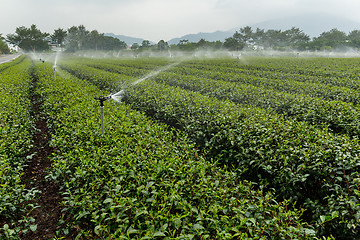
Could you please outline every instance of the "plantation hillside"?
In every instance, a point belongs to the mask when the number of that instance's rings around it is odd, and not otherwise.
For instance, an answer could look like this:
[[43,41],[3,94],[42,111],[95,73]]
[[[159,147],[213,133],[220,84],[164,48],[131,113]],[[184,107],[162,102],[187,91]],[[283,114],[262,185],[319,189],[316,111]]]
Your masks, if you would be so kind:
[[[44,236],[71,239],[216,239],[357,239],[360,234],[360,106],[360,58],[285,57],[203,58],[89,58],[57,53],[42,55],[22,56],[13,62],[0,65],[1,98],[0,127],[4,138],[0,138],[0,238],[9,239]],[[106,96],[110,99],[103,102],[104,134],[101,133],[101,111],[98,96]]]

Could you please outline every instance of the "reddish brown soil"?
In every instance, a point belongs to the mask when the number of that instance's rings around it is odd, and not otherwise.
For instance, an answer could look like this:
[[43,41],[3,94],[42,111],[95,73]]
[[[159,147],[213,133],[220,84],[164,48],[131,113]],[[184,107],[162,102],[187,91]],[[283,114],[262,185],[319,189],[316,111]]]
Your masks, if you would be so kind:
[[49,145],[49,131],[47,125],[46,118],[41,113],[39,108],[41,104],[39,95],[32,95],[32,115],[36,120],[35,125],[36,131],[33,137],[34,146],[30,153],[35,155],[34,156],[31,161],[27,163],[28,165],[24,170],[24,175],[22,176],[22,180],[26,185],[27,189],[35,188],[41,192],[38,197],[32,202],[39,206],[31,212],[30,217],[34,218],[37,225],[37,230],[34,232],[29,231],[29,233],[21,239],[49,239],[54,238],[55,233],[58,229],[58,223],[61,216],[61,207],[59,203],[62,201],[59,191],[59,186],[54,182],[45,180],[46,172],[51,166],[51,162],[49,157],[53,149]]
[[[51,158],[50,158],[53,148],[49,145],[51,135],[47,123],[47,117],[41,112],[42,101],[40,96],[33,91],[36,89],[36,78],[33,77],[33,90],[31,94],[31,103],[32,101],[31,112],[32,118],[35,119],[35,132],[33,136],[33,147],[29,154],[33,154],[32,159],[27,163],[22,176],[22,181],[25,185],[27,189],[35,188],[41,192],[37,196],[31,203],[40,207],[34,209],[29,216],[34,218],[37,225],[37,229],[34,233],[30,230],[26,234],[21,236],[21,239],[29,239],[33,240],[38,239],[54,239],[56,235],[56,232],[63,228],[65,224],[59,225],[59,220],[66,217],[63,216],[61,203],[62,199],[61,193],[59,191],[59,185],[50,179],[44,179],[51,167]],[[73,239],[69,236],[61,239]]]

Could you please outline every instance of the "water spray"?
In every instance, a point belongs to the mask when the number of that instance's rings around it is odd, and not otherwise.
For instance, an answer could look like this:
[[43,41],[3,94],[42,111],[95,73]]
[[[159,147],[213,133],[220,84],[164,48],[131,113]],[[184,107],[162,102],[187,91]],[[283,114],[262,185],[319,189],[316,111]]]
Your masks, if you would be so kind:
[[[175,62],[177,63],[173,63],[161,68],[156,71],[152,72],[145,76],[135,81],[130,83],[132,85],[136,85],[150,78],[154,77],[163,72],[181,63],[182,62]],[[125,90],[126,89],[123,89],[118,92],[110,95],[109,98],[111,98],[115,101],[120,102],[124,96]]]
[[104,135],[104,101],[105,101],[111,98],[111,96],[103,97],[105,96],[100,95],[100,97],[95,97],[94,99],[99,101],[100,103],[101,120],[101,133],[103,137]]

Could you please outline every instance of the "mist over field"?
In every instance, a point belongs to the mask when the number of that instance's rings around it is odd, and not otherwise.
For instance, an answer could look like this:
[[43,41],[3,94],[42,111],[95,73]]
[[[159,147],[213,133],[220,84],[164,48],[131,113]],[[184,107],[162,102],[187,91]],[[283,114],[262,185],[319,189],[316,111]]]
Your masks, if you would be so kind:
[[339,240],[358,239],[360,235],[360,61],[360,2],[352,0],[251,0],[164,0],[86,1],[20,0],[1,2],[0,32],[0,239],[305,239]]

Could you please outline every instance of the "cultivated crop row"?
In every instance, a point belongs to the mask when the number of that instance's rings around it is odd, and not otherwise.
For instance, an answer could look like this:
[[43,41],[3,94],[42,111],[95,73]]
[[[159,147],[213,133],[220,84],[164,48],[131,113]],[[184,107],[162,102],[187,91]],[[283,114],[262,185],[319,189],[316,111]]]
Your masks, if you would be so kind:
[[19,234],[28,231],[34,226],[33,222],[34,220],[27,217],[28,212],[32,210],[33,206],[27,203],[35,196],[36,190],[32,189],[25,189],[25,185],[21,178],[22,173],[28,160],[32,157],[29,153],[32,145],[32,130],[33,120],[30,114],[30,103],[29,96],[31,89],[31,82],[28,71],[31,63],[29,59],[20,59],[15,62],[9,63],[6,68],[2,67],[2,71],[0,75],[0,129],[1,133],[0,144],[0,239],[10,239]]
[[303,94],[292,94],[284,92],[250,85],[196,77],[188,75],[185,76],[177,73],[163,73],[153,79],[158,82],[173,86],[178,86],[185,89],[199,92],[204,95],[213,96],[219,99],[228,99],[239,104],[246,104],[250,106],[254,106],[270,110],[277,114],[281,114],[287,117],[293,118],[299,121],[304,121],[318,126],[322,128],[327,127],[336,133],[342,133],[354,136],[360,136],[360,114],[358,108],[352,104],[340,101],[329,101]]
[[[52,70],[49,66],[45,72],[38,65],[39,92],[44,100],[44,110],[49,117],[49,123],[52,130],[52,145],[55,149],[53,169],[50,177],[60,182],[64,193],[64,210],[73,217],[73,224],[66,231],[71,232],[76,228],[81,237],[116,239],[126,238],[151,239],[158,237],[167,237],[171,239],[228,239],[239,238],[243,239],[294,238],[312,238],[315,231],[300,221],[302,210],[297,210],[285,201],[277,202],[272,194],[254,189],[251,183],[240,179],[237,172],[230,172],[218,167],[198,154],[183,133],[168,131],[166,125],[156,123],[145,116],[126,105],[113,102],[106,102],[106,134],[103,138],[99,132],[99,113],[98,102],[92,98],[109,92],[101,91],[93,85],[61,72],[54,83]],[[105,84],[105,80],[92,82],[98,85]]]
[[[360,153],[359,142],[355,139],[350,139],[345,136],[337,136],[327,131],[304,123],[269,114],[269,111],[243,105],[238,105],[227,100],[223,101],[191,91],[158,83],[150,79],[140,84],[127,86],[125,93],[124,101],[136,109],[144,112],[155,119],[182,130],[188,134],[197,147],[206,150],[208,158],[216,159],[220,165],[228,166],[242,178],[248,179],[269,188],[275,189],[278,197],[284,199],[289,199],[300,206],[307,208],[306,220],[315,226],[319,235],[333,234],[337,236],[345,236],[351,238],[359,234],[359,172],[360,164],[359,159]],[[113,75],[113,79],[109,78],[105,81],[98,82],[100,88],[110,87],[120,91],[119,77]],[[89,74],[74,66],[72,73],[92,82],[96,82],[96,71]],[[105,74],[99,70],[98,73]]]
[[[178,86],[185,89],[199,92],[204,95],[213,96],[219,99],[228,99],[236,103],[259,107],[270,110],[277,114],[281,114],[299,121],[304,121],[318,126],[322,128],[327,127],[336,133],[340,133],[347,134],[351,136],[358,136],[360,133],[360,115],[357,107],[350,103],[339,101],[329,101],[303,94],[291,94],[286,92],[245,84],[230,82],[208,78],[197,77],[192,75],[184,75],[179,71],[179,67],[175,67],[166,72],[162,73],[154,77],[154,80],[173,86]],[[87,64],[106,71],[118,73],[121,75],[115,76],[111,73],[107,73],[103,71],[95,71],[96,79],[103,78],[111,80],[117,77],[121,82],[124,79],[135,81],[135,77],[143,76],[152,72],[128,67],[118,66],[114,64],[108,64],[101,62],[97,64]],[[80,71],[84,72],[85,77],[95,70],[86,66],[78,66],[76,74],[81,78],[82,77]],[[71,68],[68,64],[66,67],[70,72],[74,64]],[[112,89],[117,89],[113,85]]]
[[[359,76],[357,73],[359,69],[359,58],[275,58],[253,57],[245,57],[237,60],[231,59],[223,59],[220,63],[217,59],[213,60],[209,59],[201,61],[202,69],[209,69],[226,68],[230,71],[235,72],[237,71],[246,73],[250,75],[263,76],[269,78],[273,78],[268,76],[274,76],[271,74],[277,74],[277,76],[281,76],[280,74],[302,81],[301,79],[311,82],[315,82],[326,83],[341,86],[341,85],[351,87],[353,82],[358,86]],[[189,63],[189,66],[197,67],[199,61],[197,61],[193,64]],[[347,82],[343,80],[349,80]]]
[[[282,91],[294,94],[303,94],[324,99],[325,100],[335,100],[354,103],[355,104],[359,104],[359,92],[356,86],[351,88],[343,86],[338,86],[322,83],[302,80],[302,82],[292,78],[289,79],[285,78],[284,80],[280,72],[278,76],[270,78],[251,75],[245,72],[230,71],[226,68],[218,71],[209,69],[212,67],[198,69],[193,67],[191,68],[185,68],[182,70],[174,70],[178,73],[183,73],[199,77],[208,78],[238,83],[251,85],[264,88],[278,91]],[[349,83],[352,81],[344,80]]]

